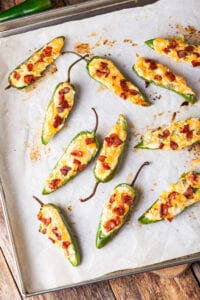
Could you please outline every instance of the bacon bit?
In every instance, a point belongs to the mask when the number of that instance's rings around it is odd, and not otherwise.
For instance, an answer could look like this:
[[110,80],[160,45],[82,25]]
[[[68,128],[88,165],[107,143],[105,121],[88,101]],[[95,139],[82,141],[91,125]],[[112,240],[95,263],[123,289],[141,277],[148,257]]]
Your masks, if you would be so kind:
[[170,135],[170,131],[167,129],[163,131],[162,134],[159,134],[158,137],[162,139],[168,139],[166,138]]
[[125,204],[130,205],[128,206],[132,205],[133,201],[132,197],[130,195],[126,194],[122,194],[121,197],[121,201]]
[[65,101],[61,101],[59,102],[59,106],[57,108],[58,112],[60,113],[64,111],[65,109],[70,108],[70,106],[68,102],[69,101],[63,100]]
[[166,219],[170,222],[174,221],[173,220],[173,217],[167,217]]
[[100,62],[100,66],[102,69],[106,69],[108,66],[108,64],[104,62]]
[[63,118],[62,118],[58,115],[56,115],[54,119],[53,126],[54,128],[58,128],[62,123],[63,122]]
[[192,45],[188,45],[190,46],[185,47],[185,51],[186,51],[190,52],[194,50],[194,47]]
[[121,93],[120,96],[122,99],[126,100],[127,99],[127,95],[125,93]]
[[192,62],[193,67],[195,67],[200,66],[200,61],[194,60]]
[[117,227],[119,225],[121,221],[120,222],[120,217],[118,216],[116,216],[114,220]]
[[25,75],[24,77],[24,81],[26,84],[30,84],[35,82],[36,80],[36,78],[32,75]]
[[189,104],[189,102],[185,101],[181,104],[181,108],[183,106],[188,106]]
[[181,129],[180,130],[181,133],[185,133],[186,135],[186,137],[188,140],[192,139],[193,135],[193,130],[190,130],[189,128],[189,124],[185,124],[183,128]]
[[104,170],[110,170],[112,168],[107,164],[109,163],[103,162],[102,161],[102,166]]
[[177,44],[178,45],[176,41],[174,40],[172,40],[168,46],[169,49],[173,49],[176,48]]
[[62,174],[62,175],[66,176],[68,173],[72,168],[68,166],[63,166],[60,170],[60,171]]
[[108,230],[108,232],[112,230],[116,227],[115,221],[116,220],[112,219],[108,221],[103,225],[106,230],[107,232]]
[[43,51],[44,55],[47,56],[47,57],[52,55],[52,47],[51,46],[47,46]]
[[50,237],[47,238],[53,243],[55,243],[55,240]]
[[71,155],[79,157],[82,157],[83,156],[83,152],[78,150],[75,150],[71,152]]
[[120,86],[124,92],[128,92],[129,91],[128,84],[127,85],[128,81],[126,79],[122,79],[121,81],[120,79]]
[[70,92],[70,88],[68,87],[64,87],[63,89],[59,90],[58,94],[59,92],[59,95],[63,95],[69,93]]
[[168,205],[166,204],[161,203],[160,208],[160,216],[161,218],[165,218],[167,216],[168,212]]
[[116,194],[114,194],[112,195],[111,196],[109,200],[109,203],[113,203],[115,200]]
[[145,81],[145,88],[148,88],[150,84],[148,81]]
[[112,79],[115,80],[116,78],[116,76],[112,76]]
[[53,179],[49,184],[50,189],[54,190],[54,188],[55,190],[61,181],[60,179]]
[[140,93],[136,90],[130,89],[132,90],[129,90],[130,95],[134,96],[139,94]]
[[78,167],[79,172],[80,171],[82,171],[88,166],[86,164],[80,164]]
[[109,136],[105,138],[105,140],[107,144],[107,146],[112,146],[117,147],[123,143],[123,141],[119,138],[117,134],[114,133]]
[[104,62],[100,62],[100,70],[96,70],[96,75],[100,77],[103,76],[108,77],[108,76],[110,73],[110,71],[108,67],[108,64]]
[[172,82],[175,81],[176,77],[172,72],[169,71],[168,70],[165,74],[168,79]]
[[21,75],[16,71],[13,72],[13,77],[18,80],[20,79]]
[[186,191],[185,191],[183,195],[188,199],[192,199],[194,197],[193,193],[194,191],[192,187],[193,186],[189,186]]
[[64,249],[68,249],[69,245],[70,247],[71,242],[69,241],[64,241],[62,244],[62,246]]
[[159,149],[163,149],[164,145],[162,142],[159,146]]
[[125,208],[122,206],[118,206],[120,207],[115,207],[113,211],[119,216],[123,216],[125,212]]
[[167,47],[163,49],[163,52],[167,54],[170,52],[170,49]]
[[154,76],[155,81],[156,80],[161,81],[162,80],[162,76],[157,74]]
[[80,165],[81,163],[79,160],[75,159],[73,161],[74,164]]
[[47,230],[45,227],[41,232],[42,234],[46,234]]
[[170,202],[171,204],[171,201],[175,199],[178,194],[179,196],[179,193],[174,191],[168,194],[168,199]]
[[176,142],[172,141],[170,141],[170,147],[172,150],[176,150],[178,148],[178,144]]
[[196,182],[198,178],[197,174],[193,173],[189,176],[189,178],[192,182]]
[[38,220],[39,220],[46,226],[48,226],[51,222],[51,218],[44,218],[40,212],[38,215]]
[[40,57],[36,62],[36,64],[42,62],[44,62],[44,57],[46,56],[42,53],[41,52]]
[[94,138],[86,138],[85,142],[86,142],[87,145],[92,144],[96,141],[95,140]]
[[106,158],[106,156],[104,155],[99,155],[98,158],[99,161],[104,162]]
[[31,63],[27,64],[27,69],[28,71],[32,71],[33,69],[33,65],[34,64]]
[[153,70],[157,69],[157,65],[153,60],[149,59],[145,59],[145,62],[148,63],[149,63],[149,70]]
[[54,233],[58,240],[61,240],[62,238],[62,236],[57,227],[53,227],[55,228],[52,228],[52,232]]
[[178,50],[177,53],[178,57],[181,58],[185,58],[187,55],[187,51],[183,50]]

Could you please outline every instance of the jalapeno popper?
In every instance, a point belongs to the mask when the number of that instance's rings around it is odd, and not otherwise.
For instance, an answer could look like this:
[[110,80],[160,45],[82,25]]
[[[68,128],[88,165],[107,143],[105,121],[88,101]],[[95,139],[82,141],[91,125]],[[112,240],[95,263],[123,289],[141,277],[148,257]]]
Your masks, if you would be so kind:
[[[96,125],[94,130],[90,132],[91,131],[83,131],[77,134],[72,140],[67,147],[64,153],[57,163],[46,181],[46,183],[42,193],[44,194],[48,194],[53,192],[65,184],[71,179],[84,170],[96,155],[99,147],[98,141],[96,137],[96,133],[98,120],[96,119]],[[97,118],[96,111],[93,109],[95,113],[96,118]]]
[[97,181],[95,185],[92,193],[86,198],[80,200],[84,202],[90,199],[94,196],[98,186],[100,182],[104,183],[112,179],[119,165],[123,151],[124,150],[127,137],[127,122],[124,115],[120,114],[118,119],[115,125],[111,129],[105,138],[94,168],[94,175]]
[[136,62],[133,66],[133,71],[140,77],[146,81],[162,87],[171,90],[175,92],[187,100],[188,102],[195,103],[196,101],[195,93],[192,90],[187,84],[185,80],[180,76],[176,74],[169,69],[165,66],[161,64],[159,64],[152,60],[143,57],[139,57]]
[[41,139],[43,144],[46,145],[55,134],[63,128],[66,119],[71,111],[73,107],[75,94],[75,87],[69,82],[71,82],[70,77],[71,68],[81,60],[86,58],[84,56],[75,61],[69,68],[68,71],[68,77],[66,81],[64,82],[59,83],[56,87],[54,91],[51,99],[49,103],[46,111],[45,118],[43,124],[42,135]]
[[164,220],[172,221],[174,217],[178,215],[188,207],[196,203],[200,200],[200,174],[196,172],[192,171],[191,172],[185,173],[181,175],[180,180],[176,183],[169,186],[167,190],[163,192],[152,206],[138,219],[140,223],[147,224],[156,222],[166,219]]
[[56,59],[61,55],[61,51],[64,45],[65,37],[61,36],[59,36],[54,39],[38,50],[31,56],[26,60],[23,62],[11,72],[8,79],[9,83],[9,87],[13,87],[18,89],[22,89],[32,84],[38,79],[42,76],[47,67],[53,63],[55,59]]
[[183,62],[191,64],[194,68],[200,66],[200,45],[193,45],[186,43],[182,37],[176,37],[167,39],[160,37],[154,39],[148,40],[145,43],[159,54],[168,56],[177,62]]
[[33,198],[39,202],[41,206],[40,210],[37,216],[40,222],[39,232],[47,236],[49,240],[55,244],[63,253],[64,255],[69,261],[73,266],[78,266],[80,263],[80,254],[77,242],[73,234],[70,226],[63,214],[61,210],[55,205],[51,203],[43,204],[37,197],[33,196]]
[[99,82],[104,85],[118,96],[125,100],[128,100],[133,103],[138,105],[145,106],[149,106],[151,103],[145,98],[137,87],[127,79],[125,77],[114,64],[112,61],[107,59],[96,56],[90,59],[87,63],[87,68],[88,72],[91,77]]
[[192,145],[200,142],[200,119],[195,118],[188,119],[170,123],[168,127],[158,128],[157,130],[151,131],[146,133],[139,144],[135,146],[135,148],[150,149],[155,150],[153,149],[172,150],[180,150]]
[[125,183],[120,184],[116,186],[104,204],[103,210],[101,214],[96,237],[96,247],[101,248],[105,246],[118,232],[125,223],[129,217],[132,209],[136,201],[136,192],[133,187],[136,180],[141,170],[145,165],[149,165],[149,162],[145,162],[140,168],[137,173],[133,181],[130,185]]

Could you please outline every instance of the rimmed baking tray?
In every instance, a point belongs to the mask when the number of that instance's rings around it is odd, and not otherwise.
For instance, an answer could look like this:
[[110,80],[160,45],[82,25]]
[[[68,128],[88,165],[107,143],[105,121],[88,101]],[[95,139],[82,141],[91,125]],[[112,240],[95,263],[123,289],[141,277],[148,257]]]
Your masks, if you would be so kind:
[[[34,16],[31,16],[12,21],[4,22],[0,27],[0,37],[4,37],[32,30],[73,20],[79,20],[88,17],[122,9],[123,8],[135,7],[150,4],[157,1],[134,1],[126,0],[122,1],[110,0],[97,0],[95,1],[90,1],[80,4],[70,6],[48,11]],[[1,180],[0,183],[0,188],[2,205],[11,242],[19,279],[20,289],[23,295],[30,296],[57,290],[59,289],[81,285],[102,280],[105,280],[137,273],[159,269],[161,268],[173,266],[184,263],[190,263],[200,259],[200,252],[174,259],[163,261],[162,263],[158,263],[142,267],[113,272],[97,278],[87,281],[83,281],[77,284],[65,285],[57,288],[40,290],[35,292],[31,292],[27,290],[23,282],[21,270],[14,241],[13,234],[11,227],[11,220],[9,214],[4,191],[4,187]]]

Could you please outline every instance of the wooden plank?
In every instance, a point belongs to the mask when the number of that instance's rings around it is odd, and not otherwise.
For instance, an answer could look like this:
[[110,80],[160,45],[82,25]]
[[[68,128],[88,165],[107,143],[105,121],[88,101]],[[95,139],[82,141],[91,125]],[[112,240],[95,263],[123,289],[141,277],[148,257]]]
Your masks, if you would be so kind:
[[195,300],[200,300],[200,289],[197,282],[194,277],[190,269],[189,269],[181,276],[170,279],[163,278],[151,273],[146,273],[129,276],[129,277],[112,280],[110,282],[111,287],[117,299],[118,300],[124,300],[122,299],[130,300],[135,299],[139,300],[141,299],[150,300],[154,299],[165,300],[171,300],[169,299],[178,300],[186,300],[190,299]]
[[17,300],[21,300],[22,298],[20,295],[19,291],[14,280],[12,276],[12,274],[6,261],[5,257],[1,248],[0,249],[0,271],[1,269],[0,276],[0,299],[8,300],[11,299]]

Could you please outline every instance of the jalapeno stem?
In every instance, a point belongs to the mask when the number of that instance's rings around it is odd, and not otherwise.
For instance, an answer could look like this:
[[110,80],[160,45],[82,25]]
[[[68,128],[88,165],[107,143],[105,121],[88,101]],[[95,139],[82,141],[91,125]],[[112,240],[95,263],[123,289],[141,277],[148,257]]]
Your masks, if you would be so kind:
[[85,202],[92,198],[95,194],[98,186],[100,182],[96,182],[96,183],[93,189],[91,194],[87,197],[79,200],[82,202]]
[[85,59],[86,55],[87,56],[89,55],[87,54],[83,56],[78,59],[69,66],[68,71],[68,77],[67,82],[71,83],[69,82],[71,81],[70,78],[70,74],[71,70],[73,67],[75,65],[80,61],[84,59]]
[[42,206],[44,206],[44,204],[40,199],[35,196],[31,196]]
[[143,168],[143,167],[151,164],[151,163],[147,161],[145,162],[141,165],[134,178],[131,184],[129,184],[133,187],[138,177],[138,176]]
[[96,119],[96,122],[93,132],[96,133],[98,126],[98,115],[95,109],[96,108],[92,108],[93,112],[94,111]]
[[82,58],[86,61],[87,61],[89,60],[84,57],[86,56],[86,57],[90,54],[86,54],[85,56],[83,56],[78,53],[74,51],[65,51],[61,53],[63,54],[67,54],[65,53],[77,55],[78,57]]

